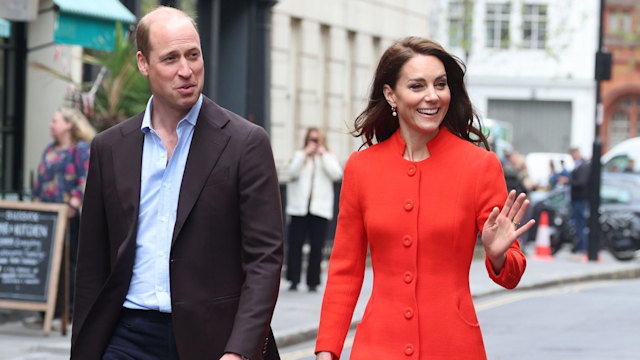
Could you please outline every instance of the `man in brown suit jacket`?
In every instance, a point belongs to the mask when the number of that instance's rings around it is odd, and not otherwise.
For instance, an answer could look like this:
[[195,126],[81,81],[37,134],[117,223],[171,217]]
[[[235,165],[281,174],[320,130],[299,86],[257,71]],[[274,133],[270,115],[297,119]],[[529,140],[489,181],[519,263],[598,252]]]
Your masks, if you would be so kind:
[[99,134],[92,143],[84,206],[81,221],[71,353],[72,359],[280,359],[269,327],[279,288],[283,238],[279,187],[268,136],[262,128],[217,105],[201,94],[204,76],[199,34],[193,20],[178,9],[160,7],[140,19],[136,35],[138,68],[150,83],[153,95],[144,112]]

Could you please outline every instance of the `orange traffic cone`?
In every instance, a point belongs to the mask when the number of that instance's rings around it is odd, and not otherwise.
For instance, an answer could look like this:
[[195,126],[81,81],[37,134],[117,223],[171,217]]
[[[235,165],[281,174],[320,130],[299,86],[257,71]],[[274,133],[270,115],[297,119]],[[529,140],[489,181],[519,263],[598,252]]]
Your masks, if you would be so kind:
[[543,210],[540,214],[539,222],[537,230],[536,237],[535,246],[536,244],[535,253],[533,256],[533,260],[546,261],[552,261],[553,259],[551,251],[550,242],[550,234],[548,213]]

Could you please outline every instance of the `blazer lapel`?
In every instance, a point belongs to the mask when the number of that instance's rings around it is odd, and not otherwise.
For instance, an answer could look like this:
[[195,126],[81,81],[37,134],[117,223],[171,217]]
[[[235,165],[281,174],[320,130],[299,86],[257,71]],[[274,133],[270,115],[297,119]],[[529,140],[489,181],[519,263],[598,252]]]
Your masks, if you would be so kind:
[[218,161],[226,146],[230,136],[223,130],[229,120],[221,108],[204,96],[202,107],[195,128],[185,168],[179,196],[176,220],[172,240],[173,245],[211,172]]
[[127,122],[120,130],[122,137],[120,140],[113,143],[113,167],[114,171],[113,178],[122,207],[129,219],[132,220],[132,224],[137,224],[137,219],[139,206],[141,179],[142,151],[143,147],[144,135],[140,129],[143,115],[139,114]]

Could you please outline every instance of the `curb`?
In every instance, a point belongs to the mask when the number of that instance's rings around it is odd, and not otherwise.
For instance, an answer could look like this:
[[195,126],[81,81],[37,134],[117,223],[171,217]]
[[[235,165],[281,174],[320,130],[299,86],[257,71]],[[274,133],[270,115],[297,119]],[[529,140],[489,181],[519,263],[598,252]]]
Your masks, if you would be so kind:
[[556,280],[543,281],[535,284],[518,286],[512,290],[505,289],[501,290],[490,291],[480,294],[472,295],[473,299],[479,299],[484,297],[501,293],[507,291],[521,291],[538,289],[581,282],[604,280],[616,280],[640,278],[640,267],[638,268],[620,270],[616,270],[607,272],[590,274],[554,279]]
[[[510,291],[521,291],[545,288],[549,287],[569,284],[581,282],[604,280],[616,280],[640,278],[640,267],[632,269],[618,270],[613,271],[561,278],[529,285],[519,286],[512,290],[503,289],[503,290],[490,291],[480,294],[472,295],[473,300]],[[315,328],[306,330],[292,334],[288,334],[274,337],[279,347],[286,347],[313,340],[317,337],[318,330],[316,326]],[[349,330],[355,329],[361,319],[353,319],[351,324]]]

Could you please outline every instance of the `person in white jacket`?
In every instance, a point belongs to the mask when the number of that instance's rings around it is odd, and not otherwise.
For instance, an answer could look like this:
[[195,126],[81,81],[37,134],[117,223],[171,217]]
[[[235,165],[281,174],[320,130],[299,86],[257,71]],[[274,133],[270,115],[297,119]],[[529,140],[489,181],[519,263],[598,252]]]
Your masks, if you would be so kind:
[[295,291],[301,278],[302,256],[302,246],[308,236],[310,244],[310,250],[306,272],[306,280],[309,291],[315,291],[320,282],[320,272],[322,249],[325,239],[328,222],[332,219],[334,204],[334,187],[333,182],[341,179],[343,170],[336,158],[327,148],[324,135],[320,129],[311,126],[307,131],[303,148],[295,152],[289,166],[290,179],[287,188],[287,201],[286,212],[290,217],[288,236],[287,271],[287,279],[291,282],[290,290]]

